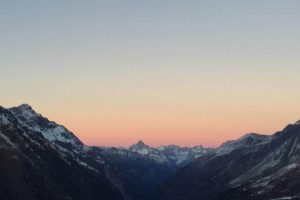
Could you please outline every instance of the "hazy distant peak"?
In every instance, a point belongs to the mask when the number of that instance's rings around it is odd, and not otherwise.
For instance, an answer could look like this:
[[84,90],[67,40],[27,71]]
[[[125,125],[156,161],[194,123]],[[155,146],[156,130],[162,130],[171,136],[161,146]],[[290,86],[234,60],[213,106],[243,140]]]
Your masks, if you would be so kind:
[[140,140],[135,144],[138,145],[145,145],[145,143],[141,140]]
[[148,149],[152,148],[147,145],[141,140],[138,141],[138,142],[134,144],[129,147],[130,150],[135,151],[137,152],[142,150],[144,149]]
[[139,140],[139,141],[132,145],[131,147],[136,146],[148,146],[141,140]]

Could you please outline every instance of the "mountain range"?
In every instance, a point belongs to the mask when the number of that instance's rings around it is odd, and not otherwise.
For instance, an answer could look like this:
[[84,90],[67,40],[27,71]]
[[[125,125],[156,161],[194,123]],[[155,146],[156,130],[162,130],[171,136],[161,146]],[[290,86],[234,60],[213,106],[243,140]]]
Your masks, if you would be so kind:
[[157,147],[151,147],[140,141],[128,148],[105,147],[89,146],[84,144],[71,132],[61,125],[49,120],[33,110],[31,106],[24,104],[17,107],[7,108],[0,107],[0,199],[7,200],[23,200],[84,199],[89,200],[100,199],[107,200],[197,200],[201,199],[205,200],[264,199],[300,199],[300,122],[288,125],[283,130],[272,135],[247,134],[236,140],[226,142],[217,148],[207,148],[202,146],[184,147],[173,145]]

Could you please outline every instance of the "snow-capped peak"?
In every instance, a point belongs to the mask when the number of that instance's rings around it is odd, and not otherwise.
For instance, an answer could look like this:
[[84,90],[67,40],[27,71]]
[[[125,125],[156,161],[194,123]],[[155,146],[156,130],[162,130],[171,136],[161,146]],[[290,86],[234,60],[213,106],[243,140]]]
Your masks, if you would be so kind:
[[145,154],[143,155],[150,153],[152,150],[152,148],[147,145],[141,140],[139,141],[135,144],[133,144],[133,145],[129,147],[129,151],[130,150],[134,152],[140,153],[141,154]]
[[41,116],[41,115],[35,112],[30,105],[26,104],[23,104],[17,107],[10,108],[9,111],[10,109],[13,113],[23,117],[27,120],[29,120],[36,117]]
[[51,142],[59,142],[67,144],[77,145],[81,145],[81,143],[78,138],[64,127],[55,123],[55,122],[50,121],[46,118],[34,111],[30,105],[26,104],[22,104],[22,105],[8,109],[17,119],[30,129],[36,132],[40,132],[44,137],[46,139]]
[[142,148],[149,147],[149,146],[145,144],[142,140],[139,140],[139,141],[131,146],[129,147],[132,148]]

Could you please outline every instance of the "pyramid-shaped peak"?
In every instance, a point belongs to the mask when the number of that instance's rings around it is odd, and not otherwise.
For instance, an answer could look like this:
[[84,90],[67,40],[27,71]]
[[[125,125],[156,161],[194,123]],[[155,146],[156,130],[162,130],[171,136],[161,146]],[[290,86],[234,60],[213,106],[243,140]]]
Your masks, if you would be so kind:
[[149,150],[152,148],[147,145],[141,140],[138,141],[138,142],[129,147],[130,150],[136,152],[143,153],[144,155],[144,153],[149,151]]
[[140,139],[137,143],[133,144],[130,148],[141,148],[148,147],[148,145],[147,145],[141,140]]
[[145,143],[141,140],[140,140],[135,144],[138,145],[145,145]]

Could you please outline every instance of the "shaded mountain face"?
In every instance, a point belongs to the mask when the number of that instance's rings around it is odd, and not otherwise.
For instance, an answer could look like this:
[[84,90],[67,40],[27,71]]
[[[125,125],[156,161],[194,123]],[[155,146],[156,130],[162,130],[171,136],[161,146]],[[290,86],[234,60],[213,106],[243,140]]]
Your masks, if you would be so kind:
[[201,146],[193,147],[181,147],[174,145],[158,147],[158,148],[151,147],[140,141],[139,141],[128,148],[105,148],[93,147],[93,150],[103,157],[119,172],[119,176],[124,184],[124,190],[128,196],[138,200],[151,199],[157,199],[159,188],[159,186],[177,170],[181,167],[186,165],[196,158],[202,156],[210,150]]
[[114,170],[109,167],[103,158],[90,155],[89,148],[82,144],[73,134],[63,127],[54,123],[34,112],[30,106],[23,105],[18,107],[10,109],[0,108],[0,199],[20,200],[21,199],[27,200],[54,199],[79,199],[105,199],[109,200],[114,199],[126,199],[121,187],[117,185],[119,180],[114,175]]
[[284,130],[273,135],[269,136],[254,134],[248,134],[239,139],[234,141],[226,142],[214,151],[199,158],[186,167],[178,171],[163,187],[160,199],[187,200],[205,199],[207,200],[216,199],[221,200],[258,199],[258,200],[286,198],[287,199],[299,199],[300,188],[300,122],[295,124],[287,126]]
[[138,200],[155,199],[159,188],[159,185],[174,172],[175,168],[164,163],[160,163],[147,156],[134,152],[129,151],[128,149],[120,148],[105,148],[93,147],[93,151],[105,158],[117,171],[120,179],[122,180],[124,189],[127,195],[134,199]]
[[179,168],[189,163],[194,159],[203,155],[210,150],[200,146],[191,148],[175,146],[175,145],[156,148],[151,147],[140,141],[128,148],[98,147],[90,147],[85,145],[71,132],[64,127],[51,121],[34,111],[29,105],[24,104],[17,107],[6,109],[1,107],[0,116],[0,199],[100,199],[135,199],[139,200],[156,199],[159,189],[159,185],[164,181]]

